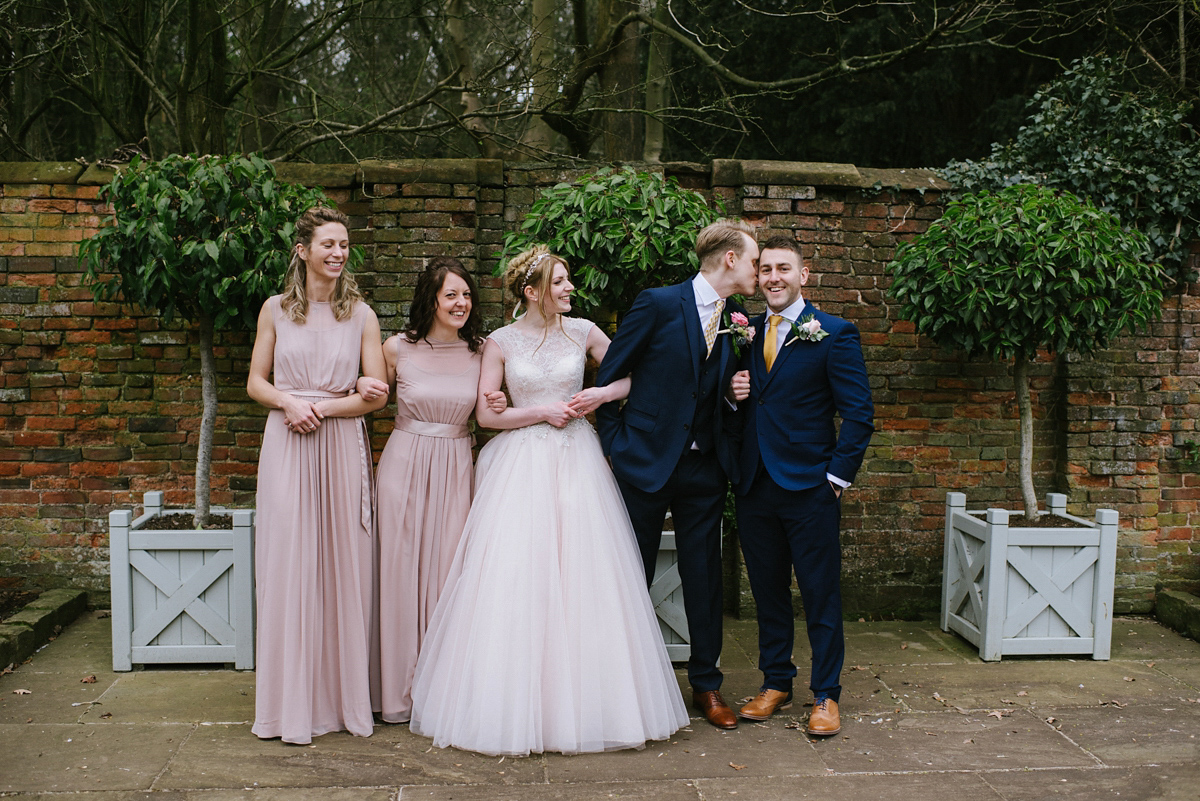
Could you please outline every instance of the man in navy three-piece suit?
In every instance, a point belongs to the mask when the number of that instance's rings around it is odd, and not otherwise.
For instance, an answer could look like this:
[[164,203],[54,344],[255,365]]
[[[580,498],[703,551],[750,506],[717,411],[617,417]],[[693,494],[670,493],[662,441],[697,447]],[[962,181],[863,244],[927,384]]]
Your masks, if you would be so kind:
[[748,392],[748,377],[733,381],[738,362],[729,331],[730,316],[742,308],[725,300],[732,295],[754,293],[758,250],[752,228],[743,222],[724,220],[700,231],[695,248],[702,271],[682,284],[642,291],[621,323],[601,365],[596,383],[601,386],[631,374],[631,391],[623,407],[611,402],[597,410],[597,421],[604,452],[608,455],[634,528],[649,583],[653,577],[666,511],[672,513],[691,649],[688,671],[695,706],[715,727],[736,728],[737,718],[719,694],[723,676],[717,665],[722,643],[722,570],[719,532],[728,481],[737,479],[737,423],[731,399]]
[[[763,244],[758,267],[758,282],[769,310],[752,322],[758,332],[742,363],[750,372],[750,398],[743,404],[745,417],[736,490],[739,535],[759,623],[759,666],[764,678],[760,694],[738,712],[741,718],[763,721],[792,702],[792,683],[797,671],[791,659],[795,624],[790,591],[793,569],[802,595],[812,659],[810,687],[815,698],[806,729],[812,735],[832,735],[840,731],[839,699],[844,647],[840,585],[840,506],[842,493],[854,481],[873,432],[873,408],[858,330],[851,322],[820,311],[804,300],[801,290],[809,275],[798,244],[792,236],[776,235]],[[841,418],[840,430],[835,430],[834,415]]]

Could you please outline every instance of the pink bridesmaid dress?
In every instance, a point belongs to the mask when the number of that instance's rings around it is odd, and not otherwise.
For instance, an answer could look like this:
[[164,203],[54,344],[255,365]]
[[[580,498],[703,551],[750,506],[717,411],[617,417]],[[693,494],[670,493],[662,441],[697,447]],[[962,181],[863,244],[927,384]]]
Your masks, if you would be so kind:
[[[313,433],[289,432],[282,410],[272,410],[267,417],[258,471],[256,529],[257,657],[255,735],[303,744],[326,732],[344,730],[367,737],[373,731],[371,667],[376,596],[370,452],[364,418],[326,418]],[[361,338],[368,308],[360,302],[348,320],[337,322],[329,304],[311,302],[304,325],[286,319],[275,296],[268,300],[275,322],[274,386],[309,401],[349,394],[360,372]]]
[[400,336],[397,365],[395,425],[380,459],[377,473],[380,564],[381,713],[383,720],[396,724],[409,721],[412,707],[411,687],[418,654],[456,552],[471,503],[473,479],[472,454],[468,421],[474,410],[481,363],[481,354],[472,353],[464,341],[412,343]]

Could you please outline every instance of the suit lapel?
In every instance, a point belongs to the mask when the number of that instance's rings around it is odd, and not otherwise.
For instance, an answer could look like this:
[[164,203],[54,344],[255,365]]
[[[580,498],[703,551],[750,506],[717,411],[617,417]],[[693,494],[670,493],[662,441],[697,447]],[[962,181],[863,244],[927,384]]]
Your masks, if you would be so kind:
[[703,331],[700,326],[696,306],[695,296],[691,281],[687,280],[680,285],[680,302],[690,357],[694,375],[698,378],[700,374],[701,352],[704,348]]

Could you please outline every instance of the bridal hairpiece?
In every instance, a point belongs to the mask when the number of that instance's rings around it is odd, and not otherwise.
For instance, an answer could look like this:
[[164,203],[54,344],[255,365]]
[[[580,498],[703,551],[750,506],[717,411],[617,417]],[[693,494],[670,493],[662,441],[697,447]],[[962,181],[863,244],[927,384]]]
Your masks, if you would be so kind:
[[528,285],[529,279],[539,263],[544,259],[550,257],[549,252],[544,252],[535,257],[525,271],[523,278],[523,285]]

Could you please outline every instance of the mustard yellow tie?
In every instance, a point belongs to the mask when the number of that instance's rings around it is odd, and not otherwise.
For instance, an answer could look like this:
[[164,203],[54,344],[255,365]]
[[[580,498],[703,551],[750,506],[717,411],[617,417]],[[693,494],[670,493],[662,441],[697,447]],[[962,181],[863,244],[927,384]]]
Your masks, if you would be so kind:
[[783,315],[773,314],[768,317],[769,324],[764,342],[764,358],[766,366],[768,372],[770,372],[777,355],[777,343],[776,338],[778,325],[784,320]]
[[706,357],[710,355],[713,348],[720,323],[720,319],[725,305],[725,299],[718,299],[716,303],[716,307],[706,324],[704,330],[704,335],[706,346]]

